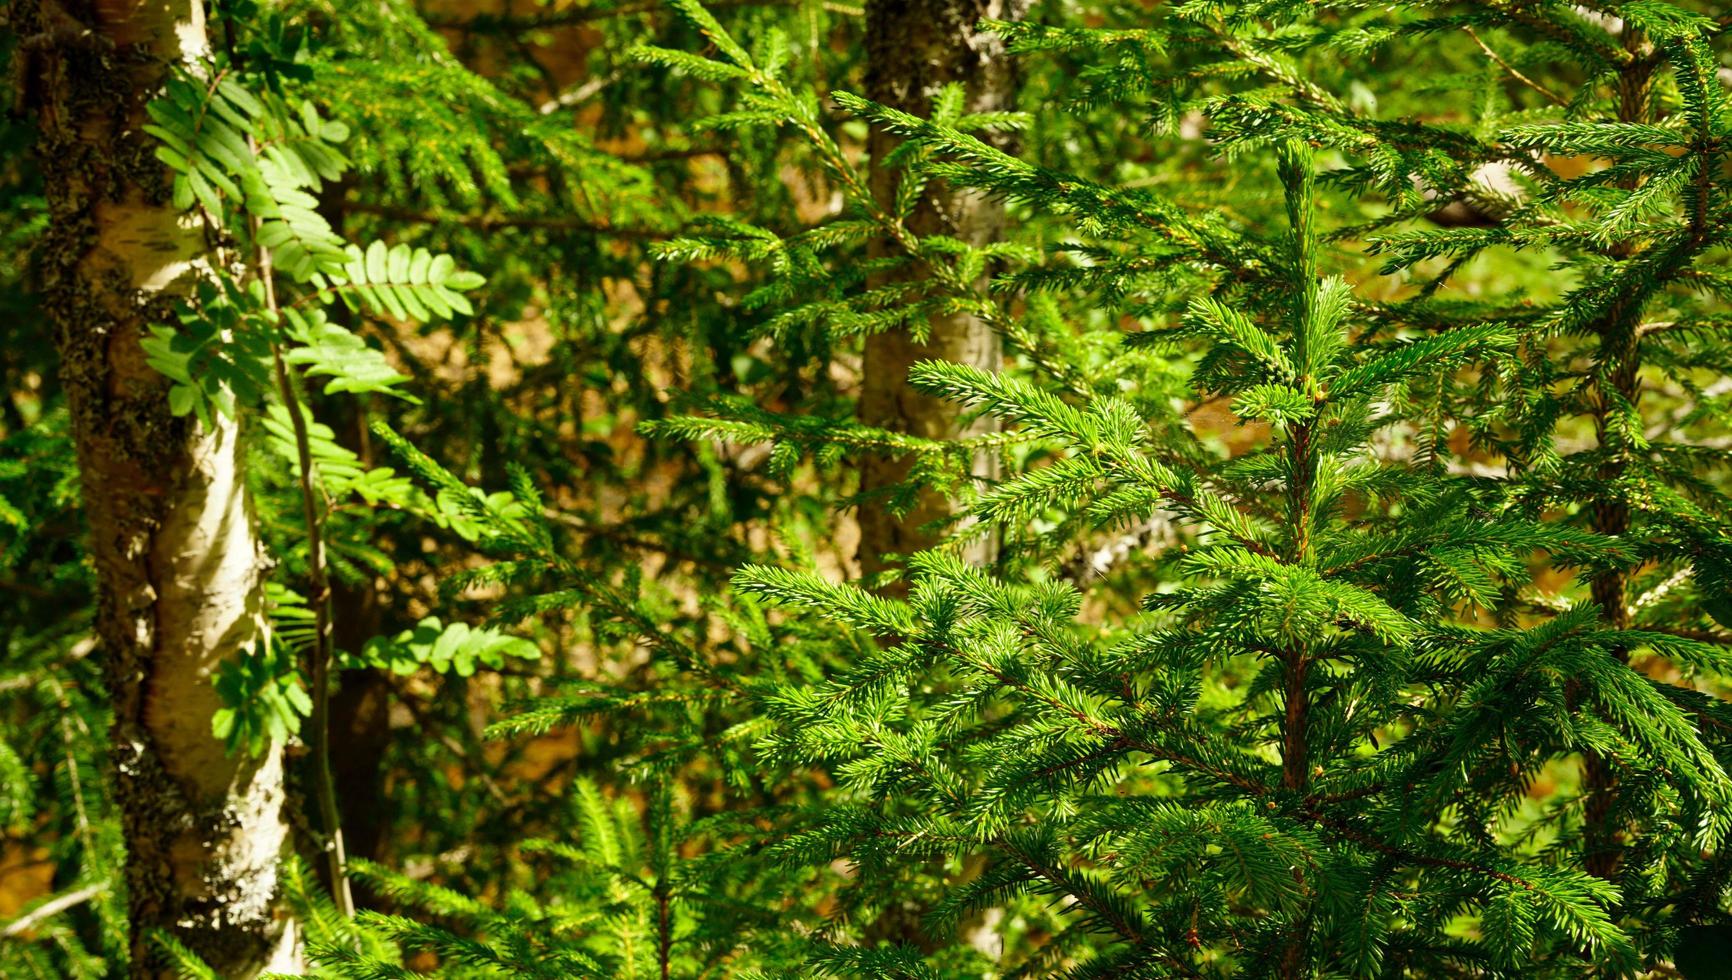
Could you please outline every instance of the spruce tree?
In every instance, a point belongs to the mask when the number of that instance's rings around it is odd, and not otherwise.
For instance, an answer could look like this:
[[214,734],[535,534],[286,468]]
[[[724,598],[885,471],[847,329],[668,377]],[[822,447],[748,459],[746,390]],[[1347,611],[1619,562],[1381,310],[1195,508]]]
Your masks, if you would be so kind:
[[[1075,221],[1079,239],[1002,278],[997,298],[968,289],[966,244],[922,245],[898,215],[858,204],[870,224],[925,267],[938,302],[982,310],[1023,355],[1016,377],[931,361],[910,374],[922,389],[993,414],[1046,458],[979,494],[971,513],[1021,542],[1020,559],[995,577],[956,562],[966,531],[911,562],[908,600],[887,600],[808,572],[752,567],[736,580],[741,591],[878,636],[878,651],[821,684],[780,685],[762,703],[783,724],[763,748],[776,762],[825,765],[846,789],[783,845],[793,861],[854,860],[865,890],[880,889],[917,855],[991,856],[993,867],[931,908],[937,926],[971,908],[1049,896],[1068,907],[1065,932],[997,966],[1035,970],[1078,961],[1087,975],[1575,975],[1692,962],[1724,927],[1725,752],[1719,691],[1728,636],[1716,622],[1725,526],[1718,449],[1698,443],[1721,396],[1702,387],[1722,367],[1716,292],[1722,108],[1711,19],[1673,5],[1641,2],[1606,7],[1398,4],[1324,12],[1299,4],[1179,5],[1125,30],[998,24],[1017,50],[1106,55],[1081,98],[1145,100],[1153,127],[1183,139],[1197,116],[1250,191],[1214,214],[1148,189],[1115,186],[1014,158],[941,118],[925,119],[838,92],[835,103],[931,156],[914,171]],[[1087,597],[1059,557],[1080,530],[1173,524],[1178,545],[1142,561],[1143,614],[1077,617]],[[1123,337],[1127,356],[1089,372],[1041,358],[1042,301],[1006,302],[1017,285],[1130,312],[1149,326]],[[1224,458],[1175,406],[1138,398],[1136,351],[1156,348],[1192,365],[1193,409],[1225,399],[1253,445]],[[690,70],[761,92],[757,120],[811,132],[809,111],[738,46],[713,36],[717,60]],[[1482,251],[1546,249],[1562,283],[1526,278],[1494,300],[1449,289]],[[912,976],[917,956],[839,941],[826,956],[837,970]],[[1391,298],[1363,299],[1321,265],[1362,273],[1370,254],[1413,284]],[[759,430],[782,445],[861,445],[869,435],[782,422]],[[1475,77],[1477,100],[1445,122],[1427,117],[1427,86]],[[1289,231],[1274,236],[1254,176],[1276,156]],[[1365,92],[1366,70],[1425,52],[1440,74],[1385,75],[1389,93]],[[687,434],[744,435],[721,421],[690,420]],[[1321,229],[1325,207],[1365,218]],[[1573,177],[1563,153],[1603,159]]]

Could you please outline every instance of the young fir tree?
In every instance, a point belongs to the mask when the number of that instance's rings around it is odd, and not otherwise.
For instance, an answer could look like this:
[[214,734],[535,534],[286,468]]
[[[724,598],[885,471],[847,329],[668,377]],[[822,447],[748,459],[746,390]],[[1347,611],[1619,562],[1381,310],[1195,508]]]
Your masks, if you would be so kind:
[[[1134,28],[1093,31],[1001,24],[1016,48],[1111,58],[1083,83],[1084,99],[1141,99],[1178,136],[1199,116],[1237,169],[1278,147],[1291,235],[1271,241],[1267,205],[1246,193],[1221,213],[1201,214],[1156,191],[1094,182],[1010,157],[960,130],[955,116],[923,120],[848,96],[836,102],[938,159],[915,171],[1077,221],[1071,255],[1004,281],[1093,297],[1160,324],[1179,305],[1179,324],[1131,334],[1130,345],[1196,353],[1197,392],[1269,434],[1263,445],[1221,461],[1170,406],[1140,400],[1129,358],[1089,371],[1042,356],[1039,296],[1023,311],[966,289],[976,249],[910,233],[902,213],[854,198],[865,225],[809,232],[819,249],[856,234],[883,234],[927,272],[926,289],[839,299],[879,329],[931,304],[979,310],[1019,351],[1023,378],[995,378],[956,364],[922,364],[915,383],[991,413],[1057,452],[979,496],[979,525],[1004,524],[1027,548],[1008,582],[957,563],[962,537],[914,561],[908,601],[893,602],[808,574],[755,567],[738,580],[745,593],[818,611],[878,636],[881,649],[826,683],[783,686],[764,703],[784,724],[766,746],[781,762],[822,762],[847,789],[785,846],[792,860],[854,859],[863,892],[884,892],[912,854],[990,855],[996,863],[931,910],[936,927],[967,909],[1050,894],[1069,908],[1065,933],[1000,956],[1001,969],[1078,968],[1092,975],[1568,975],[1699,964],[1725,930],[1723,702],[1724,486],[1713,374],[1724,369],[1717,283],[1722,105],[1711,19],[1670,4],[1643,2],[1580,8],[1406,3],[1326,12],[1301,4],[1181,4]],[[1075,622],[1084,596],[1037,560],[1061,547],[1081,516],[1104,526],[1176,520],[1186,553],[1156,558],[1146,617]],[[1370,223],[1329,233],[1418,274],[1411,292],[1376,303],[1317,273],[1317,212],[1305,144],[1328,151],[1327,181]],[[689,10],[720,52],[713,60],[654,55],[757,93],[754,121],[816,134],[813,109],[699,11]],[[766,438],[786,449],[869,445],[882,434],[762,416],[681,420],[685,435]],[[913,953],[839,943],[825,956],[840,971],[920,975]],[[1553,283],[1470,260],[1495,247],[1542,248],[1570,274]],[[779,258],[783,245],[695,239],[672,254]],[[1426,96],[1466,75],[1479,98],[1439,122]],[[1491,301],[1449,287],[1472,273],[1503,293]],[[1436,74],[1390,69],[1425,55]],[[943,457],[944,448],[903,440],[903,451]],[[1567,153],[1599,154],[1572,178]]]
[[[1351,292],[1340,278],[1319,278],[1309,155],[1291,143],[1282,148],[1291,248],[1270,250],[1277,283],[1258,308],[1200,298],[1177,328],[1142,337],[1212,342],[1196,372],[1203,389],[1231,396],[1239,417],[1271,426],[1269,445],[1211,473],[1186,472],[1146,441],[1144,421],[1115,398],[1074,407],[1033,386],[934,361],[917,367],[915,382],[1063,443],[1068,457],[990,491],[977,508],[982,520],[1008,520],[1062,501],[1108,524],[1164,509],[1201,534],[1180,565],[1186,584],[1144,599],[1152,617],[1121,632],[1077,628],[1078,591],[1062,582],[1005,585],[935,552],[919,558],[909,601],[892,604],[811,577],[760,568],[742,572],[741,586],[772,601],[822,608],[895,644],[826,686],[786,690],[771,702],[788,729],[776,750],[837,767],[861,801],[790,841],[793,853],[845,854],[884,870],[900,853],[988,851],[995,864],[932,911],[938,919],[1024,891],[1072,899],[1075,918],[1059,949],[1092,932],[1089,975],[1446,973],[1459,969],[1528,971],[1577,956],[1627,968],[1638,954],[1606,912],[1617,892],[1591,875],[1533,852],[1526,837],[1498,840],[1495,818],[1521,798],[1521,770],[1569,724],[1564,684],[1592,685],[1638,753],[1682,773],[1703,844],[1715,844],[1727,779],[1680,709],[1605,655],[1616,642],[1658,643],[1693,654],[1692,644],[1595,628],[1588,608],[1546,629],[1475,630],[1450,621],[1457,603],[1490,601],[1482,582],[1520,575],[1524,556],[1541,547],[1560,560],[1604,561],[1611,545],[1511,516],[1489,521],[1467,488],[1378,458],[1368,443],[1400,418],[1377,405],[1405,377],[1510,341],[1500,324],[1382,349],[1354,343]],[[1508,769],[1463,780],[1500,749]],[[1456,927],[1465,909],[1479,913],[1477,942]],[[1166,777],[1146,780],[1135,769],[1159,763]]]

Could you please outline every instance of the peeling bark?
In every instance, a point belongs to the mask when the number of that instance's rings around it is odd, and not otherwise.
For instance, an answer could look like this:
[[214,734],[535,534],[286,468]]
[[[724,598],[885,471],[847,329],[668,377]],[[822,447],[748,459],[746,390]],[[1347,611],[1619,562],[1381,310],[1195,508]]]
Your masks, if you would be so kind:
[[[1014,108],[1016,81],[1013,65],[1000,39],[975,27],[982,18],[1021,19],[1030,0],[868,0],[866,7],[867,95],[875,101],[922,116],[930,112],[933,97],[948,83],[963,84],[968,112],[1006,111]],[[874,334],[866,341],[859,418],[865,424],[939,440],[995,430],[995,420],[983,418],[964,425],[964,412],[955,403],[916,392],[905,382],[909,366],[923,359],[945,359],[997,372],[1004,358],[999,338],[984,322],[972,316],[954,315],[932,319],[928,341],[919,344],[903,329]],[[859,555],[863,571],[870,575],[887,568],[887,554],[907,554],[933,546],[938,539],[919,528],[952,515],[952,505],[942,495],[924,492],[907,514],[897,517],[876,498],[862,505]],[[917,235],[944,234],[978,245],[998,239],[1005,219],[1002,205],[975,191],[960,191],[933,183],[907,223]],[[868,457],[861,468],[861,491],[869,496],[905,480],[912,463],[908,458]],[[872,174],[874,195],[885,204],[892,202],[896,175],[879,167]],[[996,558],[996,541],[989,537],[974,540],[965,556],[979,565]],[[874,129],[869,148],[873,161],[882,161],[895,146],[895,138]],[[975,461],[974,474],[983,479],[996,478],[996,456],[984,452]]]
[[100,579],[97,627],[113,709],[112,776],[128,848],[125,869],[133,977],[161,976],[149,939],[159,929],[194,950],[223,977],[250,977],[264,970],[299,971],[301,959],[296,930],[281,908],[277,870],[289,840],[281,748],[260,757],[230,756],[209,729],[218,701],[210,677],[222,661],[242,656],[265,635],[262,577],[265,566],[242,473],[238,427],[227,420],[207,429],[168,412],[166,381],[147,365],[140,342],[150,323],[165,321],[175,296],[204,266],[207,246],[200,231],[167,203],[168,179],[141,127],[147,100],[159,90],[169,69],[208,50],[200,0],[26,0],[13,5],[39,125],[38,145],[52,220],[39,259],[45,308],[53,321],[77,447],[92,557]]

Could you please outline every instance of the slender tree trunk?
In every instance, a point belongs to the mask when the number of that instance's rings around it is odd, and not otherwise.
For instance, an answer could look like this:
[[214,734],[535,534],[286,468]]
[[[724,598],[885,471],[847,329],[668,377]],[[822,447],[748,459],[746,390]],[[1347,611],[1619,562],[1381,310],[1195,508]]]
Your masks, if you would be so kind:
[[[349,858],[382,859],[386,854],[389,826],[387,805],[385,755],[392,737],[389,723],[391,688],[387,676],[379,670],[347,671],[331,702],[332,741],[341,748],[331,759],[341,811],[341,823]],[[367,640],[384,632],[378,601],[370,585],[350,586],[333,584],[335,637],[337,649],[359,651]],[[354,883],[358,891],[366,888],[363,882]]]
[[[1013,66],[999,39],[975,28],[981,18],[1020,19],[1030,0],[869,0],[866,6],[867,94],[876,101],[923,116],[930,112],[933,98],[946,84],[961,83],[967,94],[967,112],[1003,111],[1013,108],[1017,85]],[[1003,358],[999,337],[976,317],[955,315],[932,319],[926,342],[916,342],[906,330],[891,330],[867,338],[859,416],[865,424],[936,439],[977,434],[995,428],[990,418],[964,424],[964,413],[956,404],[916,392],[905,382],[909,366],[923,359],[945,359],[996,372]],[[888,555],[905,555],[934,545],[937,539],[920,527],[952,515],[951,503],[937,493],[923,493],[901,517],[888,508],[881,492],[905,480],[912,462],[906,458],[868,457],[861,470],[861,490],[872,498],[861,506],[860,560],[864,573],[873,574],[889,567]],[[1005,218],[1001,204],[975,192],[963,192],[932,184],[908,222],[917,235],[944,234],[978,245],[998,239]],[[887,206],[893,199],[897,175],[881,167],[873,170],[873,193]],[[988,536],[974,541],[966,557],[981,565],[994,560],[997,542]],[[894,147],[895,138],[874,129],[869,148],[873,161],[882,161]],[[996,457],[984,452],[975,460],[974,475],[988,480],[996,476]]]
[[45,307],[53,321],[78,452],[91,552],[99,577],[98,631],[113,708],[113,781],[128,849],[125,868],[134,977],[158,977],[150,936],[160,930],[194,950],[223,977],[249,977],[265,969],[297,971],[301,962],[296,930],[280,908],[277,868],[289,839],[280,748],[256,758],[227,754],[209,727],[218,702],[210,677],[223,661],[242,656],[264,637],[261,551],[240,466],[239,432],[231,421],[206,428],[168,412],[165,381],[148,366],[139,343],[149,324],[167,320],[173,297],[200,273],[207,247],[200,230],[168,204],[168,176],[152,155],[143,108],[174,64],[196,58],[207,49],[200,0],[25,0],[12,8],[28,57],[52,224],[40,255]]
[[[391,686],[388,677],[378,670],[346,672],[330,701],[332,739],[342,749],[331,757],[347,857],[375,860],[384,859],[389,825],[387,806],[385,755],[390,743]],[[386,632],[385,611],[372,581],[350,586],[339,580],[332,582],[333,643],[338,650],[360,651],[368,640]],[[336,430],[341,445],[355,452],[365,467],[376,466],[365,410],[352,398],[332,398],[314,416],[327,418]],[[348,238],[346,199],[353,175],[326,189],[318,209],[340,236]],[[354,889],[366,893],[365,882],[351,881]],[[384,896],[367,895],[376,901]]]
[[[1621,479],[1626,468],[1627,442],[1614,433],[1611,420],[1623,403],[1634,407],[1640,402],[1640,359],[1636,330],[1645,304],[1620,299],[1594,328],[1599,340],[1593,414],[1598,447],[1610,454],[1599,474],[1607,484]],[[1583,757],[1585,870],[1610,880],[1619,870],[1629,828],[1617,817],[1618,775],[1614,761],[1590,750]],[[1618,75],[1617,88],[1620,122],[1644,123],[1650,121],[1654,65],[1650,57],[1654,49],[1643,33],[1623,23],[1618,28],[1624,48],[1637,58]],[[1627,603],[1628,575],[1624,570],[1613,570],[1595,575],[1590,582],[1591,596],[1610,627],[1625,630],[1632,624]],[[1614,499],[1596,501],[1591,508],[1592,528],[1598,533],[1619,539],[1631,530],[1631,513],[1627,503]],[[1629,242],[1616,243],[1612,253],[1622,259],[1633,252]],[[1617,660],[1628,662],[1630,651],[1619,647],[1611,652]],[[1572,702],[1578,692],[1571,688]]]

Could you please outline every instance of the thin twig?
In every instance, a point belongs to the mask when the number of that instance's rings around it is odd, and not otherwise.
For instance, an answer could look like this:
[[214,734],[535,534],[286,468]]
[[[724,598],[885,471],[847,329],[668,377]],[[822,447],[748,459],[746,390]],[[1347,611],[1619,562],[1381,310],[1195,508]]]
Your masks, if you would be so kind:
[[108,883],[97,883],[68,892],[49,900],[17,918],[0,930],[0,938],[13,938],[24,934],[42,922],[60,913],[104,894],[109,888]]
[[1500,56],[1479,37],[1472,27],[1468,26],[1463,29],[1490,59],[1509,73],[1514,78],[1542,95],[1555,104],[1561,106],[1568,106],[1568,101],[1559,96],[1517,69]]
[[560,92],[553,98],[539,105],[537,109],[538,114],[547,115],[564,108],[569,108],[584,103],[620,79],[624,75],[620,70],[588,79],[578,85],[570,87]]
[[[312,705],[307,742],[312,757],[314,793],[327,840],[325,847],[334,902],[345,917],[354,917],[355,908],[351,885],[347,873],[345,848],[330,762],[329,730],[330,668],[333,647],[332,594],[326,572],[320,499],[315,487],[307,411],[298,394],[276,336],[270,338],[276,387],[291,421],[299,472],[299,489],[308,544],[308,600],[315,613],[315,633],[308,657]],[[273,322],[279,318],[271,250],[262,244],[258,246],[258,273]]]
[[[321,518],[312,480],[310,441],[304,406],[299,402],[278,344],[272,343],[277,385],[291,419],[298,457],[303,514],[308,536],[309,601],[315,612],[315,635],[309,654],[309,682],[313,707],[308,722],[308,743],[312,758],[315,797],[328,840],[326,846],[333,896],[341,914],[353,918],[355,907],[346,867],[346,854],[330,764],[329,731],[329,672],[332,644],[331,591],[325,573]],[[274,296],[267,285],[271,308],[275,308]]]

